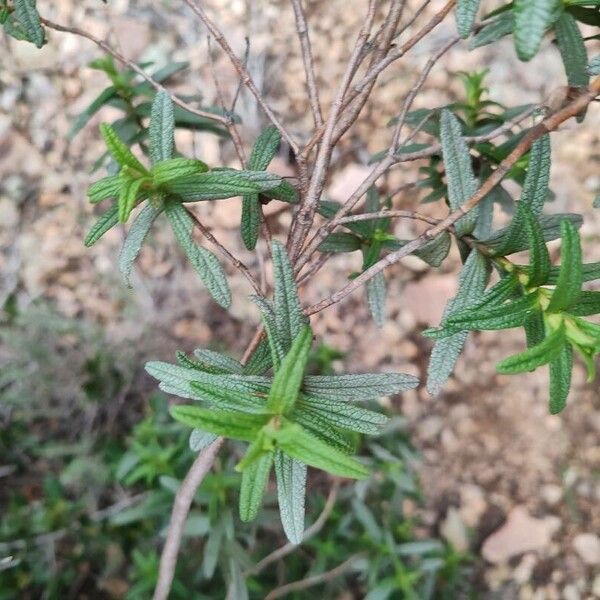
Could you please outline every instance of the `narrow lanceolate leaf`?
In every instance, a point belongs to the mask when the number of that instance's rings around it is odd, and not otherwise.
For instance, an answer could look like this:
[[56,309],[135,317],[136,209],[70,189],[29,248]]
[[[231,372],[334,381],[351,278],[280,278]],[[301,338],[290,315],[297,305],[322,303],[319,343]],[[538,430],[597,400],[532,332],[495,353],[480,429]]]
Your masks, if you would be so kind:
[[386,308],[385,304],[386,294],[386,285],[384,273],[380,272],[374,277],[368,281],[366,286],[367,300],[369,310],[375,322],[378,327],[383,327],[386,316]]
[[194,405],[176,405],[169,410],[174,419],[186,425],[214,434],[244,441],[253,441],[266,422],[266,417],[241,413],[234,413],[203,409]]
[[293,415],[300,413],[310,413],[315,414],[325,419],[332,425],[341,429],[372,435],[377,434],[388,419],[385,415],[345,402],[315,398],[303,395],[298,402]]
[[121,187],[121,178],[116,174],[115,176],[108,176],[94,183],[88,188],[87,193],[90,202],[94,204],[106,199],[113,199],[118,198]]
[[275,126],[269,126],[263,130],[257,139],[251,153],[248,163],[249,169],[256,171],[261,171],[266,169],[278,150],[281,140],[280,134]]
[[[483,255],[474,250],[467,258],[459,279],[459,289],[457,295],[448,304],[444,312],[445,317],[454,312],[475,303],[483,293],[489,276],[489,267],[488,262]],[[452,373],[467,337],[467,332],[460,332],[449,337],[436,341],[432,352],[428,369],[427,388],[430,394],[437,395]]]
[[74,122],[69,132],[68,137],[71,139],[76,136],[96,113],[111,100],[117,95],[117,90],[113,85],[104,89],[78,116]]
[[563,325],[561,327],[549,335],[539,344],[521,353],[509,357],[497,364],[496,368],[499,373],[508,374],[522,373],[535,370],[537,368],[552,361],[561,351],[566,342],[565,329]]
[[35,44],[39,49],[43,46],[45,37],[39,14],[36,7],[36,0],[14,0],[14,7],[16,16],[26,32],[29,40]]
[[168,183],[167,188],[170,193],[177,196],[184,202],[224,199],[233,197],[259,193],[272,188],[280,184],[281,180],[279,176],[264,172],[225,170],[214,170],[207,172],[180,178]]
[[513,7],[514,21],[514,37],[517,54],[522,61],[529,61],[538,52],[541,42],[546,31],[552,23],[555,16],[555,12],[557,4],[557,0],[515,0]]
[[551,267],[551,262],[546,243],[543,237],[543,233],[536,218],[531,211],[526,208],[522,204],[523,208],[519,207],[524,213],[525,224],[527,233],[530,243],[530,257],[529,284],[533,286],[541,285],[546,283],[548,279]]
[[194,355],[203,366],[207,370],[214,373],[219,373],[242,374],[243,369],[241,364],[236,360],[224,354],[207,349],[194,349]]
[[539,216],[548,197],[549,193],[549,185],[551,161],[551,145],[549,133],[535,141],[531,148],[528,169],[520,201],[528,205],[534,215]]
[[261,506],[265,488],[267,484],[269,476],[273,463],[273,452],[268,452],[252,463],[243,471],[240,493],[239,505],[240,517],[243,522],[250,522],[256,517]]
[[242,207],[241,234],[245,247],[249,250],[254,250],[259,236],[261,208],[260,209],[259,199],[257,194],[252,194],[243,196]]
[[207,172],[208,168],[206,164],[200,160],[181,158],[173,158],[164,160],[155,164],[151,171],[154,185],[162,185],[174,180],[196,174]]
[[262,375],[273,366],[271,351],[268,341],[263,339],[246,364],[244,365],[243,370],[244,374],[251,375],[251,376]]
[[590,316],[600,313],[600,291],[581,291],[574,303],[567,306],[567,311],[574,316]]
[[579,234],[577,230],[570,222],[565,220],[561,224],[561,264],[557,284],[547,308],[547,312],[557,312],[563,310],[572,305],[576,302],[581,292],[581,288],[583,280],[581,244]]
[[138,179],[125,179],[122,184],[121,191],[118,199],[119,213],[119,222],[126,223],[132,211],[135,208],[141,186],[145,183],[145,178],[140,178]]
[[418,387],[419,381],[417,377],[401,373],[373,373],[371,374],[353,374],[326,376],[316,376],[308,375],[304,377],[302,388],[305,393],[309,395],[331,400],[352,401],[361,401],[375,399],[382,396],[400,393]]
[[301,426],[307,431],[322,441],[326,444],[335,448],[346,454],[353,455],[356,450],[356,443],[354,442],[353,435],[334,426],[330,420],[315,412],[301,411],[293,414],[293,418],[294,422]]
[[153,165],[172,158],[174,143],[174,112],[172,100],[166,91],[159,91],[155,96],[152,105],[149,130],[150,144],[150,157]]
[[487,306],[491,307],[492,306],[501,304],[513,296],[519,285],[519,279],[513,274],[506,276],[486,291],[477,302],[470,307],[472,309],[478,309]]
[[525,330],[527,345],[529,349],[539,344],[544,340],[545,334],[545,328],[543,314],[541,311],[534,311],[526,317],[523,326]]
[[[596,262],[592,263],[586,263],[582,264],[582,274],[584,282],[592,281],[600,279],[600,262]],[[557,283],[560,271],[560,267],[556,267],[552,266],[550,271],[547,283],[550,285],[554,285]]]
[[558,356],[554,358],[550,364],[550,393],[549,406],[551,414],[557,414],[564,409],[570,389],[573,364],[573,357],[571,344],[565,344]]
[[227,412],[242,412],[250,414],[267,414],[265,399],[266,394],[258,393],[251,393],[224,389],[220,382],[214,383],[192,381],[190,385],[193,390],[197,393],[197,397],[211,404],[215,408]]
[[133,154],[110,124],[104,123],[100,125],[100,131],[110,153],[116,162],[122,166],[126,166],[141,174],[147,174],[147,170],[137,158]]
[[469,44],[469,49],[472,50],[495,42],[512,32],[514,28],[514,21],[513,12],[509,10],[501,14],[496,18],[486,24],[474,35]]
[[600,75],[600,55],[595,57],[589,62],[587,69],[588,74],[593,76],[598,75]]
[[[440,133],[443,157],[446,174],[448,193],[448,200],[452,211],[456,210],[466,202],[477,190],[477,182],[473,173],[470,154],[468,147],[462,136],[462,131],[460,123],[456,117],[448,110],[442,110],[440,122]],[[477,218],[477,210],[475,209],[457,221],[456,228],[459,235],[469,234],[473,229]]]
[[528,314],[532,312],[536,304],[536,294],[531,294],[508,303],[492,306],[485,306],[475,310],[469,308],[449,315],[444,324],[451,334],[456,331],[465,330],[497,330],[521,326]]
[[306,483],[307,468],[305,464],[285,454],[278,449],[275,453],[275,469],[277,484],[278,501],[281,521],[284,531],[290,542],[297,544],[301,543],[304,530]]
[[569,85],[576,87],[584,87],[588,85],[589,81],[589,75],[587,71],[588,61],[587,53],[583,39],[578,25],[575,19],[570,13],[563,11],[560,17],[556,22],[555,27],[556,38],[563,62]]
[[191,450],[195,452],[199,452],[210,445],[216,440],[218,436],[212,433],[205,432],[201,430],[197,429],[193,429],[190,435],[189,442],[189,446]]
[[148,202],[134,220],[128,232],[120,253],[118,262],[120,271],[124,279],[127,286],[131,286],[130,278],[133,265],[141,249],[145,239],[156,217],[162,212],[162,208],[157,208]]
[[273,414],[285,414],[291,410],[295,403],[301,386],[312,342],[312,331],[309,326],[304,326],[294,340],[289,351],[284,358],[274,377],[267,401],[267,407]]
[[461,38],[467,38],[470,34],[480,4],[480,0],[458,0],[456,10],[456,18],[458,31]]
[[105,233],[118,223],[118,206],[115,202],[111,207],[102,214],[90,229],[85,239],[84,243],[86,247],[89,247],[96,243]]
[[272,435],[280,449],[291,457],[309,465],[338,476],[359,479],[367,477],[369,473],[367,468],[357,460],[326,444],[314,436],[308,433],[298,425],[284,421],[280,429],[274,431]]
[[286,350],[289,346],[287,342],[280,333],[277,324],[274,310],[272,304],[267,300],[253,294],[250,298],[259,308],[261,312],[261,317],[265,331],[267,335],[267,341],[271,356],[270,366],[272,365],[277,372],[286,354]]
[[351,252],[360,250],[361,246],[361,239],[353,234],[352,233],[338,232],[334,232],[327,237],[319,246],[319,251],[325,253],[334,253]]
[[274,290],[274,308],[278,330],[287,344],[291,344],[292,340],[298,336],[306,321],[299,300],[292,268],[284,246],[275,240],[272,245]]
[[225,273],[214,254],[195,243],[192,236],[193,222],[190,216],[182,205],[178,203],[171,202],[166,205],[166,212],[178,242],[186,254],[193,268],[198,274],[216,302],[224,308],[229,308],[231,301],[231,294]]

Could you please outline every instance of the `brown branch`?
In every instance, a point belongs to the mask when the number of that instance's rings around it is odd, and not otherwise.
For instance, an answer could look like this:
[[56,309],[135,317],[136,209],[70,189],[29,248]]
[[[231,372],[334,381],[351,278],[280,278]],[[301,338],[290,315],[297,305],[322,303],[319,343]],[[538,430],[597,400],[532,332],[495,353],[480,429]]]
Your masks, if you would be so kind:
[[337,292],[304,310],[306,315],[314,314],[338,302],[359,288],[381,271],[424,246],[429,241],[450,228],[463,216],[476,207],[495,186],[500,183],[508,172],[521,157],[529,150],[534,142],[542,136],[555,130],[565,121],[580,114],[600,93],[600,77],[597,77],[588,88],[558,111],[550,115],[537,125],[531,128],[509,155],[505,158],[476,192],[460,207],[436,225],[426,231],[421,235],[398,250],[389,254],[362,273],[343,288]]
[[176,565],[178,553],[185,523],[194,497],[197,489],[212,466],[223,443],[223,438],[219,437],[210,445],[199,453],[183,481],[175,497],[166,539],[161,556],[157,583],[154,591],[153,600],[168,600]]
[[357,214],[344,217],[337,220],[335,224],[339,225],[383,218],[403,218],[421,221],[433,225],[437,225],[441,219],[437,219],[412,211],[388,209],[376,212]]
[[170,92],[162,85],[156,81],[134,62],[126,58],[119,52],[105,42],[86,31],[78,28],[61,25],[44,18],[40,18],[41,22],[49,28],[61,32],[68,33],[88,39],[104,51],[114,57],[119,63],[130,68],[157,90],[168,94],[174,104],[195,115],[215,121],[216,121],[227,127],[227,118],[221,115],[195,108]]
[[271,591],[265,598],[265,600],[276,600],[277,598],[288,597],[293,592],[304,590],[319,584],[326,583],[338,577],[348,570],[355,561],[366,556],[365,552],[354,554],[348,559],[336,567],[326,572],[286,584]]
[[310,39],[305,15],[301,0],[291,0],[292,5],[294,12],[297,34],[300,42],[305,73],[307,90],[314,122],[316,127],[320,127],[323,123],[323,119],[314,69],[314,61]]
[[326,122],[323,138],[317,157],[307,192],[292,224],[288,242],[288,249],[292,262],[296,259],[305,239],[314,218],[319,196],[323,187],[328,167],[331,159],[332,141],[339,113],[343,106],[344,98],[355,72],[358,62],[363,54],[363,50],[373,23],[376,4],[375,0],[369,0],[369,6],[365,21],[361,28],[350,59],[335,96]]
[[283,138],[289,145],[296,155],[299,153],[298,146],[269,106],[256,85],[245,66],[235,54],[224,35],[215,22],[210,19],[203,7],[198,4],[195,0],[183,0],[199,18],[228,57],[243,84],[247,87],[263,110],[270,121],[278,130]]

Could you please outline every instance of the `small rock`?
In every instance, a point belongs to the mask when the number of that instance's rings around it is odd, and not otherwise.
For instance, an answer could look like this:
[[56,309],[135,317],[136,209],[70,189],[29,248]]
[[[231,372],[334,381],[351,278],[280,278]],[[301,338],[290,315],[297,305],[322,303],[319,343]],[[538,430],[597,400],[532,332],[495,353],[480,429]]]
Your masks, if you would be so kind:
[[447,302],[456,292],[456,286],[457,284],[455,275],[440,275],[434,274],[425,277],[418,281],[408,283],[405,287],[403,293],[403,302],[406,309],[412,313],[417,322],[429,325],[437,325],[441,318]]
[[451,506],[448,511],[445,519],[441,526],[440,530],[441,536],[452,545],[454,549],[460,552],[466,552],[469,548],[469,543],[467,530],[458,510]]
[[366,166],[354,164],[350,164],[337,173],[333,178],[329,191],[329,197],[333,200],[341,202],[345,201],[351,196],[364,180],[371,173],[371,168]]
[[557,485],[551,484],[546,484],[541,489],[541,495],[543,499],[547,505],[552,506],[556,505],[561,499],[563,495],[563,491],[561,487]]
[[505,524],[486,539],[482,548],[482,555],[489,562],[496,564],[506,562],[511,558],[527,552],[541,550],[548,546],[554,533],[559,525],[555,517],[547,517],[543,519],[534,518],[529,515],[526,508],[522,506],[517,506],[511,510]]
[[597,535],[589,533],[584,533],[576,536],[573,541],[573,547],[582,560],[589,565],[596,565],[600,564],[600,539]]

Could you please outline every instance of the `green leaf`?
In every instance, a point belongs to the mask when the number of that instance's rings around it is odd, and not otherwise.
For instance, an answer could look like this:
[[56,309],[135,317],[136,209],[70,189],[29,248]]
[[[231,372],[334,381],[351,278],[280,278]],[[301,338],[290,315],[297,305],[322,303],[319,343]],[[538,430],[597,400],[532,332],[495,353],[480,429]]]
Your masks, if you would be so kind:
[[210,403],[215,409],[227,412],[241,412],[249,414],[267,414],[265,399],[266,394],[261,392],[255,393],[251,393],[228,389],[224,389],[220,382],[215,383],[192,381],[190,385],[192,389],[197,394],[197,398]]
[[274,199],[289,203],[296,203],[298,199],[298,193],[296,189],[292,184],[285,180],[282,180],[280,184],[272,188],[263,191],[262,195],[269,199]]
[[478,9],[480,4],[480,0],[458,0],[456,10],[456,18],[458,31],[461,38],[465,39],[470,35]]
[[274,377],[267,401],[267,408],[274,414],[287,414],[295,404],[302,382],[312,342],[312,331],[309,326],[304,326],[294,339],[290,349],[284,358]]
[[271,360],[270,364],[278,371],[286,353],[286,349],[288,345],[287,341],[280,334],[277,324],[274,310],[272,304],[263,298],[252,294],[249,298],[259,307],[264,328],[267,335],[267,341],[271,356]]
[[305,464],[285,454],[280,450],[275,451],[275,469],[277,484],[278,501],[281,521],[285,533],[291,543],[296,544],[301,543],[304,529],[306,484],[307,468]]
[[470,309],[478,309],[487,306],[499,305],[503,303],[514,295],[520,284],[517,276],[511,274],[504,277],[485,292],[476,303],[471,306]]
[[271,368],[273,365],[271,355],[271,351],[269,343],[266,339],[262,341],[243,368],[243,372],[248,375],[261,375]]
[[231,301],[231,294],[224,271],[214,254],[195,243],[192,236],[193,220],[181,204],[170,202],[164,207],[178,241],[188,258],[193,268],[198,274],[216,302],[224,308],[229,308]]
[[116,162],[123,166],[127,166],[138,173],[146,175],[147,171],[140,161],[136,158],[111,125],[107,123],[100,124],[100,131],[110,153]]
[[581,291],[574,302],[567,307],[567,311],[574,316],[591,316],[600,313],[600,291]]
[[471,50],[488,45],[497,41],[503,37],[513,32],[514,26],[514,19],[512,11],[507,11],[483,26],[472,38],[469,43],[469,49]]
[[[454,312],[473,304],[479,300],[486,286],[489,275],[489,264],[485,257],[474,249],[467,259],[460,275],[458,293],[448,304],[444,312],[444,318]],[[435,395],[441,390],[453,371],[467,337],[467,332],[460,332],[449,337],[436,341],[431,355],[427,377],[427,388],[430,394]]]
[[558,356],[551,361],[549,369],[550,373],[550,395],[549,406],[551,414],[557,414],[562,411],[565,407],[570,388],[573,363],[572,346],[565,344]]
[[279,241],[273,241],[272,247],[273,263],[274,295],[274,308],[278,331],[287,346],[286,351],[295,338],[299,335],[307,320],[302,311],[297,291],[293,271],[285,248]]
[[117,95],[117,90],[113,85],[104,89],[76,118],[69,132],[68,136],[70,139],[74,138],[96,113],[104,106],[108,104],[110,100],[114,99]]
[[244,441],[253,441],[266,422],[267,417],[242,413],[234,413],[203,409],[194,405],[177,405],[170,408],[170,412],[173,418],[185,425],[221,436]]
[[531,348],[537,345],[543,341],[545,337],[545,328],[543,314],[541,311],[535,311],[528,315],[523,324],[525,331],[527,343],[527,347]]
[[588,61],[587,53],[581,33],[576,21],[572,15],[565,11],[560,16],[555,25],[555,32],[558,45],[563,62],[569,85],[576,87],[586,87],[589,83],[589,75],[587,71]]
[[118,197],[120,192],[122,182],[120,177],[118,175],[114,176],[108,176],[94,183],[88,188],[87,193],[89,199],[91,203],[97,203],[106,199],[114,199]]
[[118,262],[120,271],[124,279],[127,286],[131,287],[130,277],[133,265],[141,249],[145,239],[154,221],[162,211],[162,208],[157,208],[148,202],[140,212],[133,222],[128,232],[120,253]]
[[308,413],[315,414],[325,419],[333,426],[342,429],[372,435],[379,433],[381,428],[389,419],[383,414],[350,404],[346,402],[331,400],[327,400],[303,395],[298,401],[292,419],[295,419],[295,415]]
[[276,441],[280,449],[291,457],[314,467],[338,476],[359,479],[366,478],[369,474],[368,469],[357,460],[326,444],[314,436],[308,433],[300,426],[284,420],[280,429],[274,431],[271,435]]
[[508,374],[514,374],[532,371],[539,367],[552,361],[561,351],[566,342],[565,330],[564,325],[550,334],[540,343],[521,353],[509,357],[497,364],[496,368],[499,373]]
[[133,179],[126,177],[122,179],[120,194],[118,199],[119,215],[119,222],[126,223],[135,206],[141,186],[148,181],[144,178]]
[[36,0],[14,0],[14,7],[16,16],[27,34],[28,40],[35,44],[40,49],[43,45],[45,40],[45,36],[40,17],[36,7]]
[[[444,164],[446,172],[448,195],[448,199],[451,210],[458,210],[477,190],[477,182],[473,173],[469,149],[462,136],[461,124],[455,116],[448,110],[444,109],[441,114],[440,123],[440,134]],[[464,235],[472,232],[477,220],[477,209],[475,209],[457,221],[455,225],[458,235]]]
[[193,429],[190,435],[189,441],[189,445],[190,449],[194,452],[199,452],[210,445],[216,440],[218,436],[212,433],[210,433],[197,429]]
[[174,144],[174,114],[173,103],[168,93],[161,90],[155,96],[152,105],[149,130],[150,144],[150,156],[152,164],[154,164],[171,159],[173,154]]
[[551,162],[551,149],[550,134],[545,134],[534,142],[530,151],[528,167],[520,201],[527,205],[535,216],[539,216],[549,195],[549,186]]
[[[529,243],[524,226],[517,228],[511,224],[506,228],[501,229],[485,240],[481,240],[493,251],[495,255],[503,256],[508,255],[528,249]],[[542,229],[545,241],[551,241],[561,237],[561,222],[566,219],[570,221],[577,228],[581,227],[583,220],[581,215],[565,213],[558,214],[540,215],[538,219],[538,223]],[[516,235],[512,234],[516,231]]]
[[264,171],[277,153],[281,140],[279,132],[275,126],[269,126],[263,130],[257,139],[251,153],[248,163],[249,169],[255,171]]
[[368,308],[375,322],[378,327],[383,327],[386,317],[386,308],[385,304],[386,292],[386,283],[384,274],[381,272],[367,282],[366,288]]
[[504,304],[489,306],[484,306],[478,309],[466,309],[450,314],[444,322],[443,328],[448,330],[447,336],[458,331],[471,330],[495,330],[511,328],[521,326],[526,318],[535,308],[537,301],[537,294],[530,294],[516,300]]
[[269,173],[263,172],[224,170],[214,170],[207,172],[180,178],[166,185],[170,193],[177,196],[184,202],[223,199],[250,194],[254,194],[271,189],[281,183],[281,177]]
[[194,354],[198,361],[203,364],[204,368],[214,373],[242,374],[242,365],[236,360],[224,354],[207,349],[194,349]]
[[419,383],[418,377],[401,373],[373,373],[369,374],[351,374],[327,376],[306,375],[303,381],[302,390],[309,395],[332,400],[361,401],[375,399],[382,396],[396,394],[417,387]]
[[151,171],[154,184],[157,186],[167,184],[179,178],[183,178],[192,175],[207,172],[208,168],[206,164],[200,160],[181,158],[174,158],[158,162],[154,165]]
[[224,518],[220,518],[217,523],[213,525],[210,529],[209,535],[203,551],[202,569],[202,573],[206,579],[210,580],[213,576],[218,563],[219,556],[225,535],[225,530],[226,526]]
[[96,243],[105,233],[118,223],[118,205],[115,203],[102,214],[90,229],[85,239],[84,243],[86,247],[89,247]]
[[264,454],[257,460],[252,463],[243,471],[240,492],[239,507],[240,517],[243,522],[249,522],[255,519],[261,506],[265,489],[273,463],[273,452],[269,452]]
[[588,74],[593,76],[600,75],[600,55],[599,55],[595,57],[589,62],[589,63],[587,67],[587,72]]
[[353,438],[354,434],[343,431],[332,425],[331,420],[314,411],[312,412],[303,411],[298,412],[293,415],[294,422],[301,426],[307,431],[322,441],[326,444],[335,448],[346,454],[353,454],[357,448]]
[[518,57],[524,61],[528,61],[536,55],[539,49],[541,42],[546,31],[551,25],[554,20],[558,2],[555,0],[514,0],[513,8],[514,20],[514,35],[515,45]]
[[351,233],[339,232],[332,233],[319,245],[318,250],[324,253],[330,253],[353,252],[361,249],[362,242],[358,237]]
[[524,214],[525,224],[530,243],[530,256],[529,285],[535,286],[545,284],[548,279],[551,267],[551,262],[548,250],[544,239],[542,230],[533,214],[524,204],[520,204],[519,208]]
[[245,247],[249,250],[254,250],[258,239],[260,227],[261,208],[259,202],[258,194],[251,195],[244,195],[242,203],[241,234]]
[[547,309],[548,312],[557,312],[563,310],[571,305],[575,303],[581,292],[581,288],[583,280],[581,243],[578,231],[569,221],[565,220],[561,224],[561,262],[558,280]]

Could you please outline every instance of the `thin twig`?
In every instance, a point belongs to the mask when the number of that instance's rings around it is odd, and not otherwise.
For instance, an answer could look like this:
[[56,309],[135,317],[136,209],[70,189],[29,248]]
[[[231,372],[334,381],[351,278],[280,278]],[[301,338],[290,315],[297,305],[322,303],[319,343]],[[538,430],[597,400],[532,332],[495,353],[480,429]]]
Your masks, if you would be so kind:
[[154,591],[153,600],[167,600],[169,595],[173,579],[184,527],[191,505],[197,489],[212,466],[225,439],[220,437],[199,453],[183,481],[175,497],[166,539],[161,556],[157,583]]
[[301,0],[291,0],[292,5],[294,12],[297,34],[300,42],[305,73],[308,95],[314,122],[316,127],[320,127],[323,123],[323,119],[314,69],[314,59],[305,15]]
[[298,153],[298,146],[269,106],[256,85],[245,66],[236,55],[224,35],[215,22],[210,19],[203,7],[193,0],[183,0],[198,17],[212,35],[216,42],[223,50],[228,57],[243,84],[247,87],[263,110],[270,121],[278,130],[282,136],[296,154]]
[[[305,530],[302,539],[303,544],[309,539],[319,533],[324,526],[335,505],[339,489],[340,481],[336,478],[334,480],[325,503],[323,510],[313,524]],[[262,571],[268,566],[274,562],[280,560],[297,549],[299,545],[289,542],[272,552],[252,567],[244,572],[244,576],[256,575]]]
[[164,86],[157,82],[134,62],[126,58],[119,52],[105,42],[86,31],[78,28],[61,25],[41,17],[41,22],[48,27],[57,31],[76,35],[88,39],[104,51],[112,56],[123,65],[129,67],[157,90],[168,94],[174,104],[195,115],[212,120],[216,121],[225,126],[227,125],[227,118],[221,115],[195,108],[167,90]]
[[288,249],[292,262],[296,259],[304,242],[309,229],[313,221],[319,197],[322,190],[330,161],[333,146],[332,141],[339,113],[342,108],[347,91],[371,29],[375,13],[376,4],[375,0],[370,0],[365,22],[361,28],[351,56],[330,109],[325,126],[323,138],[317,157],[307,192],[292,224],[288,242]]
[[365,213],[347,216],[337,220],[337,224],[340,225],[383,218],[403,218],[425,222],[432,225],[436,225],[441,221],[438,219],[432,218],[417,212],[402,210],[387,209],[376,212]]
[[271,591],[265,598],[265,600],[276,600],[277,598],[288,597],[293,592],[304,590],[319,584],[326,583],[338,577],[347,571],[355,561],[366,556],[366,552],[361,552],[353,555],[348,559],[336,567],[326,572],[283,585]]
[[259,296],[263,296],[260,284],[252,274],[247,266],[242,261],[237,258],[224,246],[216,238],[212,233],[200,220],[190,207],[184,205],[184,207],[192,218],[195,226],[219,251],[223,256],[227,258],[236,269],[240,271],[249,282],[255,291]]
[[501,182],[508,172],[521,157],[529,150],[534,142],[542,136],[555,130],[565,121],[581,113],[600,93],[600,77],[597,77],[588,88],[558,111],[550,115],[537,125],[530,129],[513,150],[498,166],[482,185],[466,202],[435,226],[427,230],[421,235],[398,250],[389,254],[362,273],[337,292],[304,310],[306,315],[314,314],[338,302],[359,288],[381,271],[424,246],[429,241],[452,226],[463,216],[476,207],[492,189]]

